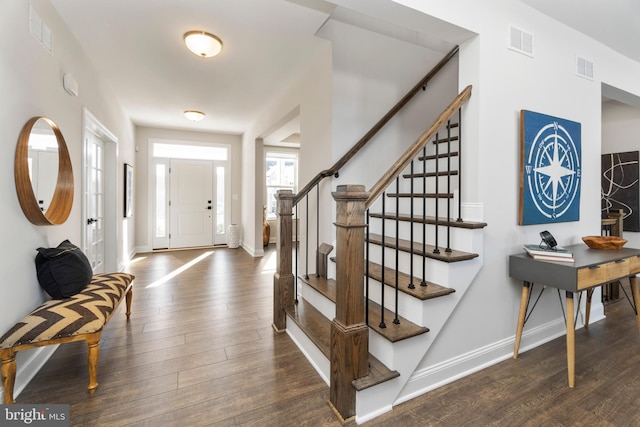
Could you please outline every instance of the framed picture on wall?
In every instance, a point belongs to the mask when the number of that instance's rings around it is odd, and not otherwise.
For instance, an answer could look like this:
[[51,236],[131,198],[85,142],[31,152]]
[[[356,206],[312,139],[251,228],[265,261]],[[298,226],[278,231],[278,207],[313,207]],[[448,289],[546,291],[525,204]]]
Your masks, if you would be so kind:
[[124,166],[124,217],[131,217],[133,210],[133,167],[129,164],[125,163]]
[[636,232],[640,231],[640,213],[639,156],[639,151],[624,152],[607,154],[602,155],[601,207],[603,215],[611,211],[616,212],[621,209],[624,211],[623,222],[623,230]]
[[579,220],[581,173],[581,124],[576,122],[526,110],[521,110],[520,119],[520,140],[519,225],[540,224],[575,221]]

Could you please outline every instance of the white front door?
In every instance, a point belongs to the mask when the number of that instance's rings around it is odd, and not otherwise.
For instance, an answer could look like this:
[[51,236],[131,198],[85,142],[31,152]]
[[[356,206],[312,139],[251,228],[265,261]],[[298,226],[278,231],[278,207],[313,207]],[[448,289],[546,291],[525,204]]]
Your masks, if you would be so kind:
[[170,198],[170,248],[174,248],[198,246],[213,246],[214,199],[213,188],[213,162],[206,160],[189,160],[171,159]]
[[105,260],[105,254],[104,227],[105,223],[104,212],[104,189],[105,163],[104,144],[102,140],[91,133],[87,133],[87,138],[85,142],[85,150],[86,155],[85,160],[85,192],[84,196],[85,210],[86,215],[84,251],[92,266],[94,273],[103,273],[105,268],[104,264]]

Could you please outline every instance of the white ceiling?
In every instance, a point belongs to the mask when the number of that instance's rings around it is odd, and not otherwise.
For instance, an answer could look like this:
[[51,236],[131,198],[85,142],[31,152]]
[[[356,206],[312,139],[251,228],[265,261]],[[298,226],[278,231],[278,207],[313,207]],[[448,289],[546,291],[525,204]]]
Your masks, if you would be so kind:
[[[329,16],[333,6],[324,0],[118,0],[100,1],[78,0],[50,0],[79,42],[89,58],[134,123],[143,126],[242,134],[258,116],[260,112],[291,78],[296,75],[327,41],[313,36]],[[520,0],[544,13],[582,32],[628,56],[640,61],[640,0]],[[218,57],[204,59],[195,56],[184,47],[182,37],[185,32],[196,29],[211,32],[223,40],[223,51]],[[197,123],[188,122],[181,113],[189,108],[205,112],[205,119]],[[382,0],[367,0],[370,5],[381,4]],[[301,4],[312,4],[314,8],[304,8]]]
[[[77,39],[91,61],[135,124],[146,126],[232,133],[243,133],[279,89],[314,56],[325,41],[313,36],[328,15],[284,0],[119,0],[99,1],[77,0],[50,0]],[[223,52],[215,58],[200,58],[185,49],[182,35],[189,30],[204,30],[217,35],[223,42]],[[197,123],[189,122],[181,113],[188,108],[203,111],[206,115],[204,120]]]
[[524,3],[528,4],[537,10],[573,28],[610,47],[628,57],[640,62],[640,0],[520,0]]

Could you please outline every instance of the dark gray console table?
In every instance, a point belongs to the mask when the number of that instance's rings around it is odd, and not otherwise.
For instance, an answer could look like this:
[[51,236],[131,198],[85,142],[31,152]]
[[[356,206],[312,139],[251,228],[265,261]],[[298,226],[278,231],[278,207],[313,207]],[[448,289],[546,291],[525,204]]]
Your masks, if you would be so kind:
[[[575,263],[536,260],[525,253],[510,255],[509,260],[509,276],[523,281],[523,285],[513,358],[517,358],[525,320],[528,309],[530,288],[533,283],[537,283],[566,291],[566,328],[568,379],[569,387],[573,388],[575,383],[575,344],[574,305],[573,294],[587,289],[587,314],[584,324],[588,325],[588,312],[590,305],[593,288],[620,279],[629,278],[635,307],[638,307],[640,299],[637,280],[635,274],[640,273],[640,249],[624,248],[617,250],[602,250],[590,249],[584,243],[566,247],[574,254]],[[637,324],[640,332],[640,312],[636,309]]]

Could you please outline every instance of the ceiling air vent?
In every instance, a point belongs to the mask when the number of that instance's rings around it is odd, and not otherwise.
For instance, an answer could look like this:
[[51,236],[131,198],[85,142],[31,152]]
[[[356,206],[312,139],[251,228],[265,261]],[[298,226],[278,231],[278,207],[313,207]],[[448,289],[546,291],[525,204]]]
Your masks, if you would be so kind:
[[576,58],[576,72],[578,76],[591,80],[595,79],[594,78],[594,63],[582,57],[578,56]]
[[533,34],[529,33],[525,31],[512,26],[510,28],[509,47],[510,49],[528,56],[533,57]]

